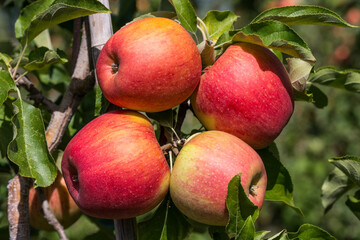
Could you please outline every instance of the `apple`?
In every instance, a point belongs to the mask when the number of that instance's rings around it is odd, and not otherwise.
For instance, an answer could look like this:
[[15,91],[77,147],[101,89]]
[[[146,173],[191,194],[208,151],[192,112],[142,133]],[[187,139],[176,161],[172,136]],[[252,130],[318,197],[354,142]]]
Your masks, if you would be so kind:
[[192,93],[198,84],[200,79],[202,67],[200,54],[195,43],[190,35],[181,25],[174,21],[169,19],[158,17],[152,17],[135,21],[122,28],[113,35],[104,46],[99,56],[96,67],[97,78],[104,95],[111,103],[124,108],[148,112],[156,112],[169,109],[179,104],[188,98]]
[[[81,215],[81,211],[71,197],[66,186],[64,179],[58,170],[58,174],[53,184],[48,187],[43,189],[45,197],[48,201],[50,208],[61,225],[65,228],[69,227],[75,222],[76,222]],[[43,216],[42,208],[40,199],[37,193],[35,188],[31,188],[29,192],[29,207],[30,225],[35,228],[41,230],[50,231],[54,231],[54,229]]]
[[238,43],[228,47],[222,56],[203,74],[197,89],[191,97],[191,101],[194,112],[206,129],[224,131],[234,135],[242,139],[254,148],[259,149],[266,147],[279,135],[291,116],[294,108],[292,88],[288,73],[281,62],[272,51],[266,48],[258,45],[247,43]]
[[223,132],[214,130],[205,132],[195,136],[188,142],[184,146],[177,157],[172,171],[170,183],[170,192],[173,202],[180,211],[189,218],[201,223],[218,226],[226,226],[229,217],[226,205],[227,188],[231,179],[237,174],[242,173],[241,178],[241,185],[251,201],[261,209],[263,203],[267,182],[267,177],[263,163],[260,157],[250,146],[240,139],[230,134]]
[[163,200],[168,191],[170,175],[169,167],[156,139],[152,124],[146,117],[139,113],[132,111],[119,110],[101,115],[90,122],[75,135],[68,144],[64,152],[62,163],[62,169],[65,181],[72,197],[83,212],[94,217],[110,219],[122,219],[135,217],[151,210]]

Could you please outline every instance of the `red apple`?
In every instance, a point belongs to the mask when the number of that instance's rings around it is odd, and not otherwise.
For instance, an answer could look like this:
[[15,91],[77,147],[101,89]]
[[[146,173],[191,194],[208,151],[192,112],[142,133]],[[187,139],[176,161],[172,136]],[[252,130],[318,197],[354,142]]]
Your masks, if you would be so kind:
[[170,192],[172,200],[177,207],[183,214],[196,221],[210,225],[214,225],[223,226],[227,224],[229,218],[226,206],[227,187],[231,179],[237,174],[242,173],[241,178],[241,183],[245,192],[251,201],[261,209],[267,184],[267,178],[264,165],[258,154],[247,144],[240,139],[230,134],[219,131],[208,131],[200,134],[191,139],[181,150],[176,159],[173,169],[170,182]]
[[293,95],[292,88],[288,73],[281,62],[276,55],[266,48],[254,44],[244,43],[238,43],[229,47],[225,52],[206,73],[203,74],[198,88],[192,97],[192,105],[197,117],[208,130],[221,130],[232,134],[242,139],[254,148],[260,149],[269,145],[279,135],[291,116],[293,111]]
[[99,84],[105,97],[112,103],[119,106],[130,109],[148,112],[157,112],[172,108],[187,99],[192,93],[198,84],[201,74],[201,58],[199,52],[195,43],[187,31],[179,24],[172,20],[158,17],[153,17],[139,20],[129,24],[122,28],[113,35],[105,45],[100,54],[97,62],[96,69]]
[[[44,189],[44,194],[49,203],[50,208],[61,225],[66,228],[72,225],[81,215],[81,211],[71,197],[66,186],[64,179],[59,171],[57,177],[52,185]],[[40,230],[50,231],[54,231],[54,229],[47,221],[44,217],[42,211],[41,202],[37,193],[35,189],[31,187],[29,194],[29,206],[30,224],[31,226]]]
[[111,219],[118,219],[131,218],[148,212],[160,203],[168,192],[170,174],[168,165],[155,136],[153,127],[149,120],[139,113],[132,111],[113,111],[105,114],[91,121],[74,136],[67,146],[64,153],[62,163],[63,174],[68,188],[71,195],[82,211],[87,214],[95,217]]

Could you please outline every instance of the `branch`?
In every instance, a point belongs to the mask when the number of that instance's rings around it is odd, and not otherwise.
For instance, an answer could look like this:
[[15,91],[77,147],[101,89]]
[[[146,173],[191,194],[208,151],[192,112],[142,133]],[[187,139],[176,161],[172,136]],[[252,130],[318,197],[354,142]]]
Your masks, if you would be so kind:
[[68,239],[64,231],[64,229],[55,216],[50,207],[49,203],[46,198],[42,189],[43,188],[36,188],[36,191],[42,204],[42,208],[44,216],[44,217],[48,222],[51,226],[52,225],[59,235],[60,239],[61,240],[68,240]]
[[31,81],[25,76],[22,77],[15,83],[19,86],[23,86],[29,93],[28,97],[29,97],[30,100],[34,100],[36,106],[40,104],[42,104],[46,107],[49,112],[54,112],[58,107],[56,104],[42,95],[41,91],[39,91]]
[[32,180],[28,178],[23,177],[17,174],[13,179],[10,180],[7,186],[8,192],[8,212],[9,230],[10,238],[11,240],[22,239],[30,239],[29,213],[29,203],[28,199],[29,195],[29,190],[32,184]]
[[49,151],[52,153],[56,148],[60,142],[74,113],[79,105],[83,96],[93,88],[95,81],[93,72],[90,72],[89,50],[87,40],[87,30],[85,29],[85,25],[83,22],[82,33],[83,31],[80,48],[78,56],[70,84],[59,106],[58,110],[52,113],[51,119],[46,131],[46,138],[48,145]]
[[137,239],[136,222],[136,218],[132,218],[128,219],[115,219],[114,222],[115,232],[116,236],[116,240],[135,240]]

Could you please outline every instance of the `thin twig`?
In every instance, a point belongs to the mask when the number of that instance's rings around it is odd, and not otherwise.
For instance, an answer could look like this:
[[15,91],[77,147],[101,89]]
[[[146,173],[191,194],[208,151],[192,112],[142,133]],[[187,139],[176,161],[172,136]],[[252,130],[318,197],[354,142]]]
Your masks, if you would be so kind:
[[53,226],[53,227],[57,232],[59,234],[60,240],[68,240],[63,227],[59,222],[52,211],[50,207],[49,203],[46,198],[42,188],[38,187],[37,189],[36,187],[36,191],[42,204],[42,208],[44,216],[44,217],[48,222],[49,224]]
[[173,147],[172,143],[168,143],[166,144],[161,146],[161,150],[164,152],[168,151],[169,150]]
[[16,84],[19,86],[23,86],[29,93],[28,97],[29,97],[30,100],[34,100],[36,106],[40,104],[42,104],[46,107],[49,112],[54,112],[58,107],[55,103],[43,96],[43,95],[35,86],[26,76],[22,76],[17,82]]

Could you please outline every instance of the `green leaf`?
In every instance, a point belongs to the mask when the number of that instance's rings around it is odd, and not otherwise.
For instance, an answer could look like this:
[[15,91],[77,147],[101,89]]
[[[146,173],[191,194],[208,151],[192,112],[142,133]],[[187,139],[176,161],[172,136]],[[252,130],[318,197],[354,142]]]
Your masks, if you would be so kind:
[[329,162],[336,166],[338,168],[348,176],[353,182],[359,186],[360,186],[360,158],[356,156],[352,156],[348,155],[349,156],[345,156],[337,158],[333,158],[329,159]]
[[160,112],[148,113],[145,114],[150,118],[156,120],[161,125],[165,127],[172,128],[174,127],[174,117],[173,110],[171,109]]
[[11,103],[8,104],[9,100],[2,105],[0,105],[0,156],[0,160],[5,159],[7,159],[7,147],[13,137],[13,131],[11,121],[11,117],[13,116],[12,111]]
[[252,219],[251,214],[245,221],[242,227],[237,235],[236,234],[235,240],[254,240],[255,234],[255,228],[254,223]]
[[267,239],[268,240],[289,240],[288,235],[287,237],[287,232],[286,230],[282,230],[282,231]]
[[271,232],[270,231],[266,231],[267,230],[263,231],[259,231],[255,232],[254,240],[260,240],[264,239],[267,234]]
[[241,230],[244,224],[246,219],[251,215],[254,222],[259,215],[259,211],[258,207],[251,202],[247,196],[241,184],[241,173],[232,178],[228,185],[228,189],[227,193],[226,204],[229,214],[229,219],[228,223],[226,227],[227,232],[233,234],[237,235]]
[[295,88],[294,91],[294,100],[297,101],[303,101],[307,102],[312,103],[318,108],[323,108],[327,106],[328,104],[328,99],[325,93],[319,88],[313,84],[309,83],[307,83],[306,86],[306,88],[304,92],[298,92]]
[[16,91],[16,87],[17,88],[13,80],[8,71],[2,70],[0,70],[0,106],[3,104],[8,97],[9,92],[12,91]]
[[179,21],[180,19],[181,24],[186,30],[190,32],[195,33],[197,29],[197,16],[195,11],[189,0],[172,0],[173,5],[177,14]]
[[15,34],[17,38],[20,38],[23,46],[27,41],[28,43],[44,30],[50,27],[63,22],[80,17],[96,13],[106,13],[110,11],[107,8],[99,2],[95,0],[38,0],[26,6],[21,12],[20,15],[15,24]]
[[312,95],[312,101],[314,105],[318,108],[323,108],[327,106],[328,104],[328,99],[325,93],[322,91],[316,86],[312,84],[308,84],[307,88],[307,92]]
[[324,230],[316,226],[309,224],[303,224],[298,230],[296,233],[288,233],[288,237],[291,239],[308,239],[327,240],[335,240],[337,239]]
[[296,211],[299,215],[303,216],[302,212],[299,208],[295,206],[293,199],[293,185],[290,174],[280,161],[279,152],[274,142],[269,147],[257,151],[264,163],[267,175],[267,189],[265,195],[265,200],[270,201],[277,201],[282,202],[289,206]]
[[308,81],[314,83],[328,86],[342,89],[357,93],[360,93],[360,70],[354,69],[343,70],[339,70],[335,68],[330,66],[331,67],[327,67],[321,68],[315,71],[315,73],[311,74]]
[[339,15],[332,11],[328,9],[322,7],[316,6],[290,6],[288,7],[273,8],[259,14],[252,22],[258,22],[268,20],[276,20],[284,23],[288,25],[299,25],[303,24],[320,25],[324,25],[342,27],[352,28],[357,27],[348,23],[342,19]]
[[349,208],[360,221],[360,190],[358,190],[355,194],[354,196],[349,196],[346,202],[346,204]]
[[0,51],[0,68],[2,63],[3,64],[4,64],[5,67],[8,72],[11,68],[11,64],[10,64],[12,60],[12,58],[6,54],[5,53],[1,53]]
[[170,199],[165,199],[151,217],[151,218],[138,224],[138,232],[139,240],[176,240],[185,239],[190,233],[191,227],[188,223],[183,216],[171,202]]
[[101,114],[105,113],[110,103],[105,97],[102,92],[100,86],[97,84],[96,83],[95,90],[95,95],[96,93],[95,102],[95,111],[94,115],[97,116],[101,115]]
[[57,169],[54,161],[48,150],[48,149],[45,137],[45,132],[42,117],[40,110],[25,102],[20,99],[13,102],[14,110],[14,115],[12,119],[14,134],[13,138],[8,147],[8,156],[10,160],[19,166],[20,174],[25,177],[33,178],[35,186],[46,187],[52,184],[56,177],[57,173]]
[[209,11],[203,20],[206,26],[210,36],[210,39],[215,42],[219,39],[222,34],[231,30],[233,30],[233,23],[239,18],[231,11],[219,11],[211,10],[213,11]]
[[198,43],[198,48],[201,55],[201,57],[202,67],[204,68],[208,66],[213,65],[215,61],[215,55],[214,46],[212,46],[207,40],[203,41],[199,44]]
[[67,62],[66,55],[64,52],[59,49],[57,51],[51,50],[45,47],[40,47],[30,52],[29,57],[29,63],[28,63],[23,67],[27,70],[30,71],[46,69],[47,68],[54,64],[63,64]]
[[332,207],[335,202],[345,193],[351,189],[354,185],[351,180],[347,177],[347,175],[337,168],[335,168],[329,175],[325,181],[322,186],[322,196],[321,194],[322,203],[325,213],[329,211]]
[[311,51],[306,44],[297,33],[288,26],[280,22],[276,21],[263,21],[265,22],[253,23],[248,25],[241,29],[233,36],[232,41],[235,42],[246,42],[255,44],[259,45],[276,50],[301,59],[305,61],[311,62],[315,62],[316,60]]
[[294,89],[300,92],[304,92],[306,88],[306,82],[308,78],[313,67],[313,65],[307,62],[297,58],[288,58],[287,60],[288,64],[289,74],[292,85]]

